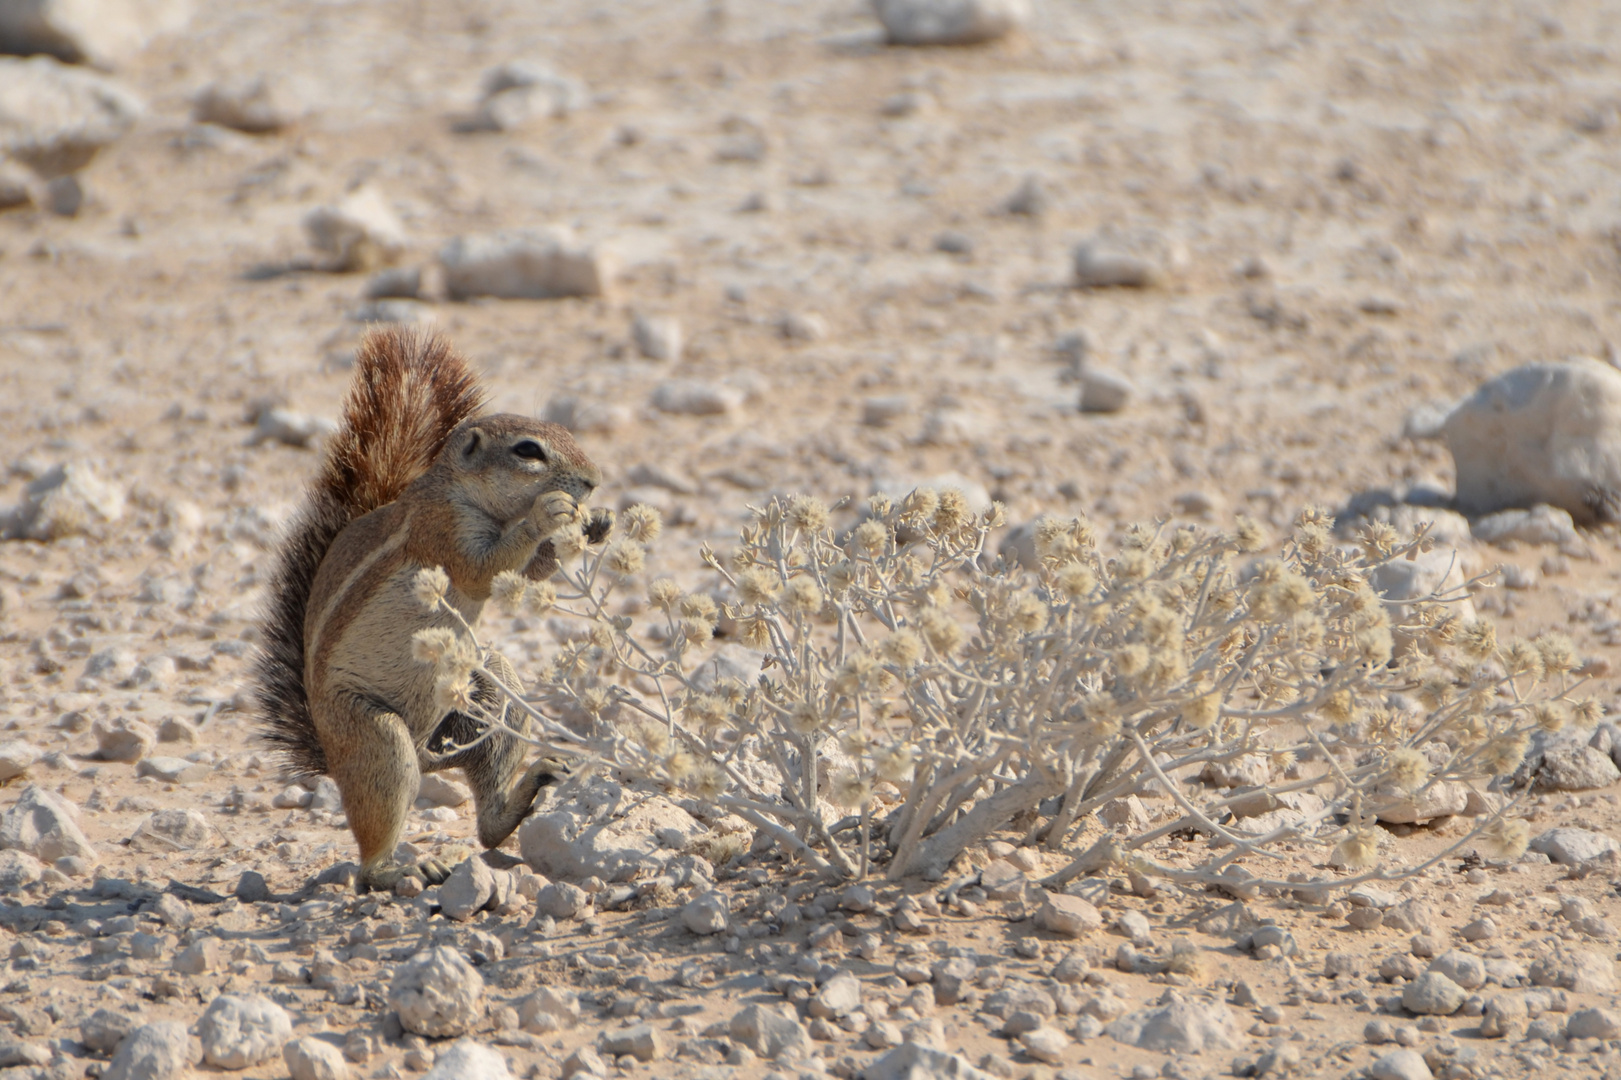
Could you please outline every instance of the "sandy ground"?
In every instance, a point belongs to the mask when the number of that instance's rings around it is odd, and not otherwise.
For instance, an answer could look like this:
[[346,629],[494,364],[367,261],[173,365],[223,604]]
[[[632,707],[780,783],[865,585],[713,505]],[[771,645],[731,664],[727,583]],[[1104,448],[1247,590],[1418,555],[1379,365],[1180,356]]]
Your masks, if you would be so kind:
[[[1618,16],[1603,4],[1042,3],[1027,34],[977,49],[887,49],[857,3],[320,3],[206,4],[184,34],[158,41],[115,73],[148,102],[142,123],[83,172],[88,204],[71,220],[25,209],[0,216],[0,503],[56,463],[83,462],[130,494],[126,516],[94,536],[0,545],[0,700],[7,730],[49,752],[26,776],[76,803],[109,877],[160,890],[171,880],[228,895],[248,869],[285,897],[353,850],[333,815],[268,807],[281,785],[240,709],[256,604],[276,532],[317,460],[312,450],[248,441],[255,402],[333,418],[367,317],[363,275],[266,271],[309,255],[301,218],[363,184],[382,192],[406,224],[414,266],[459,234],[561,224],[616,252],[623,271],[605,298],[420,304],[478,365],[501,408],[539,414],[561,397],[603,407],[605,424],[579,437],[608,474],[603,501],[654,500],[674,522],[657,567],[699,585],[698,545],[728,546],[751,504],[772,492],[811,491],[831,500],[953,476],[1008,504],[1010,520],[1082,511],[1105,523],[1247,512],[1281,530],[1306,501],[1336,507],[1366,489],[1452,486],[1445,446],[1402,436],[1411,411],[1457,400],[1486,377],[1529,360],[1615,353],[1617,316]],[[1169,1057],[1100,1038],[1072,1044],[1056,1064],[1023,1058],[966,1006],[925,1007],[893,969],[905,951],[969,948],[1002,978],[1045,978],[1071,947],[988,903],[973,917],[947,911],[914,938],[886,927],[895,892],[881,890],[878,914],[854,915],[825,958],[870,930],[884,939],[874,957],[844,959],[876,999],[942,1019],[945,1045],[1007,1076],[1220,1075],[1290,1044],[1302,1075],[1346,1076],[1392,1048],[1363,1041],[1385,995],[1379,960],[1408,951],[1408,932],[1351,930],[1339,911],[1263,896],[1250,909],[1291,929],[1301,955],[1257,961],[1198,925],[1228,897],[1109,895],[1105,912],[1142,908],[1163,943],[1186,935],[1206,958],[1190,977],[1111,971],[1120,937],[1101,931],[1076,944],[1134,1007],[1181,979],[1222,994],[1247,981],[1240,1048]],[[191,1023],[220,989],[263,989],[276,965],[335,949],[358,1000],[301,981],[273,986],[302,1033],[378,1032],[367,1076],[426,1064],[385,1030],[386,968],[447,927],[423,905],[323,891],[334,907],[301,915],[274,902],[187,905],[230,958],[210,974],[172,973],[179,928],[140,923],[165,939],[155,958],[133,957],[111,924],[145,898],[49,876],[18,895],[0,1009],[30,1041],[78,1039],[78,1019],[98,1006]],[[762,900],[804,880],[770,858],[724,870],[743,940],[685,936],[661,907],[531,929],[532,910],[467,924],[506,942],[485,969],[493,1002],[481,1034],[539,1077],[623,1016],[649,1017],[673,1060],[618,1066],[632,1073],[757,1076],[791,1067],[727,1059],[726,1043],[703,1032],[746,1000],[782,1000],[769,977],[796,972],[815,920],[756,938]],[[1576,932],[1556,912],[1574,894],[1618,918],[1612,869],[1571,881],[1561,866],[1465,867],[1452,859],[1406,888],[1434,904],[1440,942],[1488,909],[1500,932],[1470,948],[1527,964]],[[1590,559],[1465,545],[1469,567],[1522,566],[1527,588],[1479,595],[1508,635],[1564,628],[1586,657],[1615,660],[1616,537],[1592,533]],[[486,69],[512,59],[541,59],[585,82],[592,99],[572,115],[505,133],[457,133]],[[1419,1050],[1479,1053],[1468,1075],[1621,1074],[1614,1043],[1489,1041],[1462,1015],[1412,1025]],[[272,72],[307,113],[289,132],[254,137],[192,123],[190,97],[219,76]],[[173,785],[94,759],[93,720],[191,721],[198,743],[160,747],[206,765],[200,778]],[[1160,287],[1086,291],[1071,286],[1070,249],[1091,237],[1146,255],[1164,270]],[[1083,415],[1058,342],[1076,331],[1136,392],[1122,413]],[[507,1008],[548,980],[586,993],[585,1022],[557,1035],[516,1037]],[[154,808],[205,808],[219,833],[211,847],[170,856],[127,841]],[[648,405],[654,386],[673,377],[728,383],[748,397],[730,416],[673,416]],[[1617,831],[1615,793],[1544,796],[1534,820]],[[688,346],[675,366],[641,359],[629,330],[635,313],[679,317]],[[413,822],[412,842],[446,855],[471,842],[471,817]],[[851,1075],[877,1054],[841,1030],[819,1044],[821,1067]],[[1006,213],[1004,203],[1033,175],[1046,195],[1040,215]],[[542,629],[495,628],[521,657],[551,648]],[[1397,840],[1413,857],[1446,844],[1446,825]],[[869,398],[905,398],[886,424],[865,423]],[[1352,953],[1355,974],[1323,976],[1328,951]],[[1611,1004],[1611,995],[1570,993],[1569,1008]],[[285,1076],[280,1059],[242,1075]],[[1614,937],[1583,945],[1614,958]],[[675,477],[649,486],[644,464]]]

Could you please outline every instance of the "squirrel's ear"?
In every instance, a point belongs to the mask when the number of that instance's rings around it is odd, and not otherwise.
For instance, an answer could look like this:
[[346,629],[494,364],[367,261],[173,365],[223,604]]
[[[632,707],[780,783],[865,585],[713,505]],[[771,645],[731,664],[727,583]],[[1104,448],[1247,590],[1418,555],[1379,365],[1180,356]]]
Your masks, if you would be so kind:
[[461,455],[464,459],[470,459],[476,455],[480,449],[484,440],[484,434],[480,428],[472,427],[466,434],[465,439],[460,451]]

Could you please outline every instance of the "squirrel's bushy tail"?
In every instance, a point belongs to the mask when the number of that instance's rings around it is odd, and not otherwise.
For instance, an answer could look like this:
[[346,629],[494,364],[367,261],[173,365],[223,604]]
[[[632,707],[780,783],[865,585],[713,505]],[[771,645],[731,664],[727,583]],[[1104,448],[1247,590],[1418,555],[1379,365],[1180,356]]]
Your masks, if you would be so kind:
[[309,594],[319,566],[337,535],[351,521],[395,500],[411,482],[428,470],[457,424],[481,412],[485,398],[465,360],[439,334],[396,328],[370,331],[361,345],[338,432],[328,441],[325,461],[285,539],[271,578],[261,625],[263,640],[254,671],[257,713],[262,736],[281,753],[291,775],[319,775],[326,771],[325,756],[317,738],[305,687],[304,622]]

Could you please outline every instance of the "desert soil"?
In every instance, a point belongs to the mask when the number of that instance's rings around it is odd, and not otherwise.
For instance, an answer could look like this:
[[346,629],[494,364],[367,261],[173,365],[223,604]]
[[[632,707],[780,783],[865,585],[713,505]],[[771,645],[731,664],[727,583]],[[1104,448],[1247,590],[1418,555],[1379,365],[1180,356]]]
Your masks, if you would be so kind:
[[[879,1056],[861,1034],[824,1024],[809,1062],[768,1063],[730,1049],[723,1024],[744,1003],[785,1000],[779,978],[842,965],[902,1024],[938,1018],[944,1047],[1001,1076],[1231,1075],[1280,1045],[1298,1050],[1298,1075],[1348,1076],[1395,1048],[1363,1038],[1376,1018],[1453,1075],[1621,1074],[1621,1043],[1482,1038],[1478,1019],[1383,1013],[1382,960],[1409,953],[1411,932],[1352,929],[1339,908],[1259,895],[1248,910],[1291,931],[1300,953],[1259,960],[1202,922],[1232,898],[1195,892],[1134,897],[1122,879],[1098,898],[1108,919],[1139,908],[1161,947],[1186,938],[1201,956],[1185,973],[1117,970],[1118,931],[1065,940],[1035,929],[1023,901],[948,907],[913,934],[889,926],[894,900],[940,886],[880,884],[874,913],[841,913],[842,884],[818,883],[770,852],[720,869],[737,933],[694,938],[659,906],[538,925],[532,909],[449,924],[428,902],[301,888],[354,851],[340,814],[270,806],[284,784],[252,733],[243,689],[274,539],[318,460],[315,449],[249,441],[248,414],[267,400],[332,419],[368,316],[363,274],[276,271],[309,256],[302,216],[364,184],[383,192],[407,226],[414,266],[456,235],[562,224],[617,254],[622,271],[603,298],[402,305],[452,336],[487,379],[499,408],[537,414],[565,396],[599,417],[579,438],[608,475],[602,502],[660,504],[672,522],[655,567],[701,587],[700,543],[726,550],[752,505],[774,492],[811,491],[831,501],[937,481],[977,487],[1007,505],[1010,521],[1083,512],[1103,523],[1255,515],[1281,535],[1302,503],[1337,507],[1367,489],[1452,486],[1446,446],[1402,434],[1410,412],[1460,399],[1484,378],[1529,360],[1614,355],[1618,321],[1616,82],[1621,36],[1615,9],[1598,3],[1042,3],[1026,34],[968,49],[887,49],[862,5],[771,2],[211,4],[114,73],[148,103],[145,118],[82,173],[88,202],[73,219],[25,209],[0,216],[0,502],[57,463],[84,463],[130,496],[123,519],[84,537],[0,544],[0,719],[46,753],[0,800],[38,783],[75,803],[111,886],[55,872],[9,896],[0,1010],[22,1040],[56,1047],[60,1075],[93,1075],[105,1058],[71,1049],[94,1008],[192,1024],[218,992],[268,992],[292,1013],[295,1035],[376,1035],[363,1076],[424,1069],[435,1048],[388,1028],[390,967],[436,939],[482,953],[491,1006],[474,1035],[500,1046],[521,1075],[558,1077],[564,1057],[630,1017],[659,1030],[661,1058],[612,1064],[627,1074],[720,1077],[858,1070]],[[1073,948],[1092,964],[1089,984],[1046,984],[1066,1010],[1108,985],[1136,1009],[1178,985],[1238,1000],[1239,1045],[1188,1056],[1131,1048],[1105,1036],[1070,1043],[1055,1062],[1032,1060],[979,1008],[1001,983],[1045,979]],[[1545,860],[1495,868],[1449,859],[1400,890],[1432,904],[1441,949],[1485,912],[1498,930],[1468,950],[1527,966],[1559,944],[1616,956],[1614,935],[1583,938],[1558,911],[1574,895],[1619,920],[1614,864],[1579,877]],[[1476,599],[1512,635],[1566,629],[1586,658],[1615,660],[1617,540],[1586,533],[1587,557],[1464,544],[1470,570],[1515,564],[1522,589],[1482,588]],[[512,59],[539,59],[585,82],[591,101],[569,116],[499,133],[458,133],[486,69]],[[257,137],[194,124],[189,101],[204,84],[247,71],[278,76],[306,113],[289,131]],[[175,784],[96,758],[95,720],[189,721],[196,740],[157,748],[205,766]],[[1076,289],[1069,252],[1090,237],[1148,256],[1163,272],[1152,289]],[[1059,342],[1074,332],[1136,391],[1120,413],[1084,415]],[[982,979],[965,1001],[942,1006],[895,974],[898,960],[938,961],[949,948],[978,954]],[[1532,821],[1621,833],[1614,789],[1533,798]],[[579,1026],[539,1036],[517,1028],[516,1004],[539,983],[576,987],[586,1008]],[[197,849],[162,853],[130,839],[152,811],[204,809],[217,834]],[[726,415],[668,415],[648,399],[669,378],[729,384],[747,399]],[[246,870],[261,873],[278,899],[250,903],[181,890],[191,927],[164,924],[141,905],[171,884],[229,896]],[[465,807],[412,820],[410,842],[451,862],[467,854],[473,823]],[[678,317],[688,342],[676,365],[642,359],[630,336],[633,315]],[[532,661],[556,645],[543,623],[489,619],[497,644]],[[224,942],[220,967],[195,975],[171,969],[179,950],[201,935]],[[1410,861],[1446,845],[1460,825],[1447,821],[1391,839]],[[346,993],[273,971],[336,961]],[[1007,213],[1004,203],[1033,175],[1046,196],[1039,214]],[[764,914],[790,887],[810,918],[781,928]],[[1613,992],[1569,992],[1565,1009],[1615,1005]],[[885,423],[867,423],[871,398],[903,398]],[[134,929],[162,939],[149,959],[130,954]],[[1347,974],[1325,975],[1327,953],[1349,954]],[[279,1056],[242,1076],[286,1076]],[[1063,859],[1029,850],[1032,874]]]

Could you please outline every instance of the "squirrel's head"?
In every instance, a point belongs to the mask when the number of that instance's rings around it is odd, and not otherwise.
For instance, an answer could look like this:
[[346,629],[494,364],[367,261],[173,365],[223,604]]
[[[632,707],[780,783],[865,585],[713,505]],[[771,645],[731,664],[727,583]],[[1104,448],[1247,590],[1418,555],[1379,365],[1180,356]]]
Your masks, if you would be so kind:
[[536,496],[548,491],[564,491],[583,504],[601,483],[601,471],[580,448],[565,427],[513,414],[497,414],[466,420],[451,433],[439,461],[481,493],[479,501],[497,518],[511,519],[526,513]]

